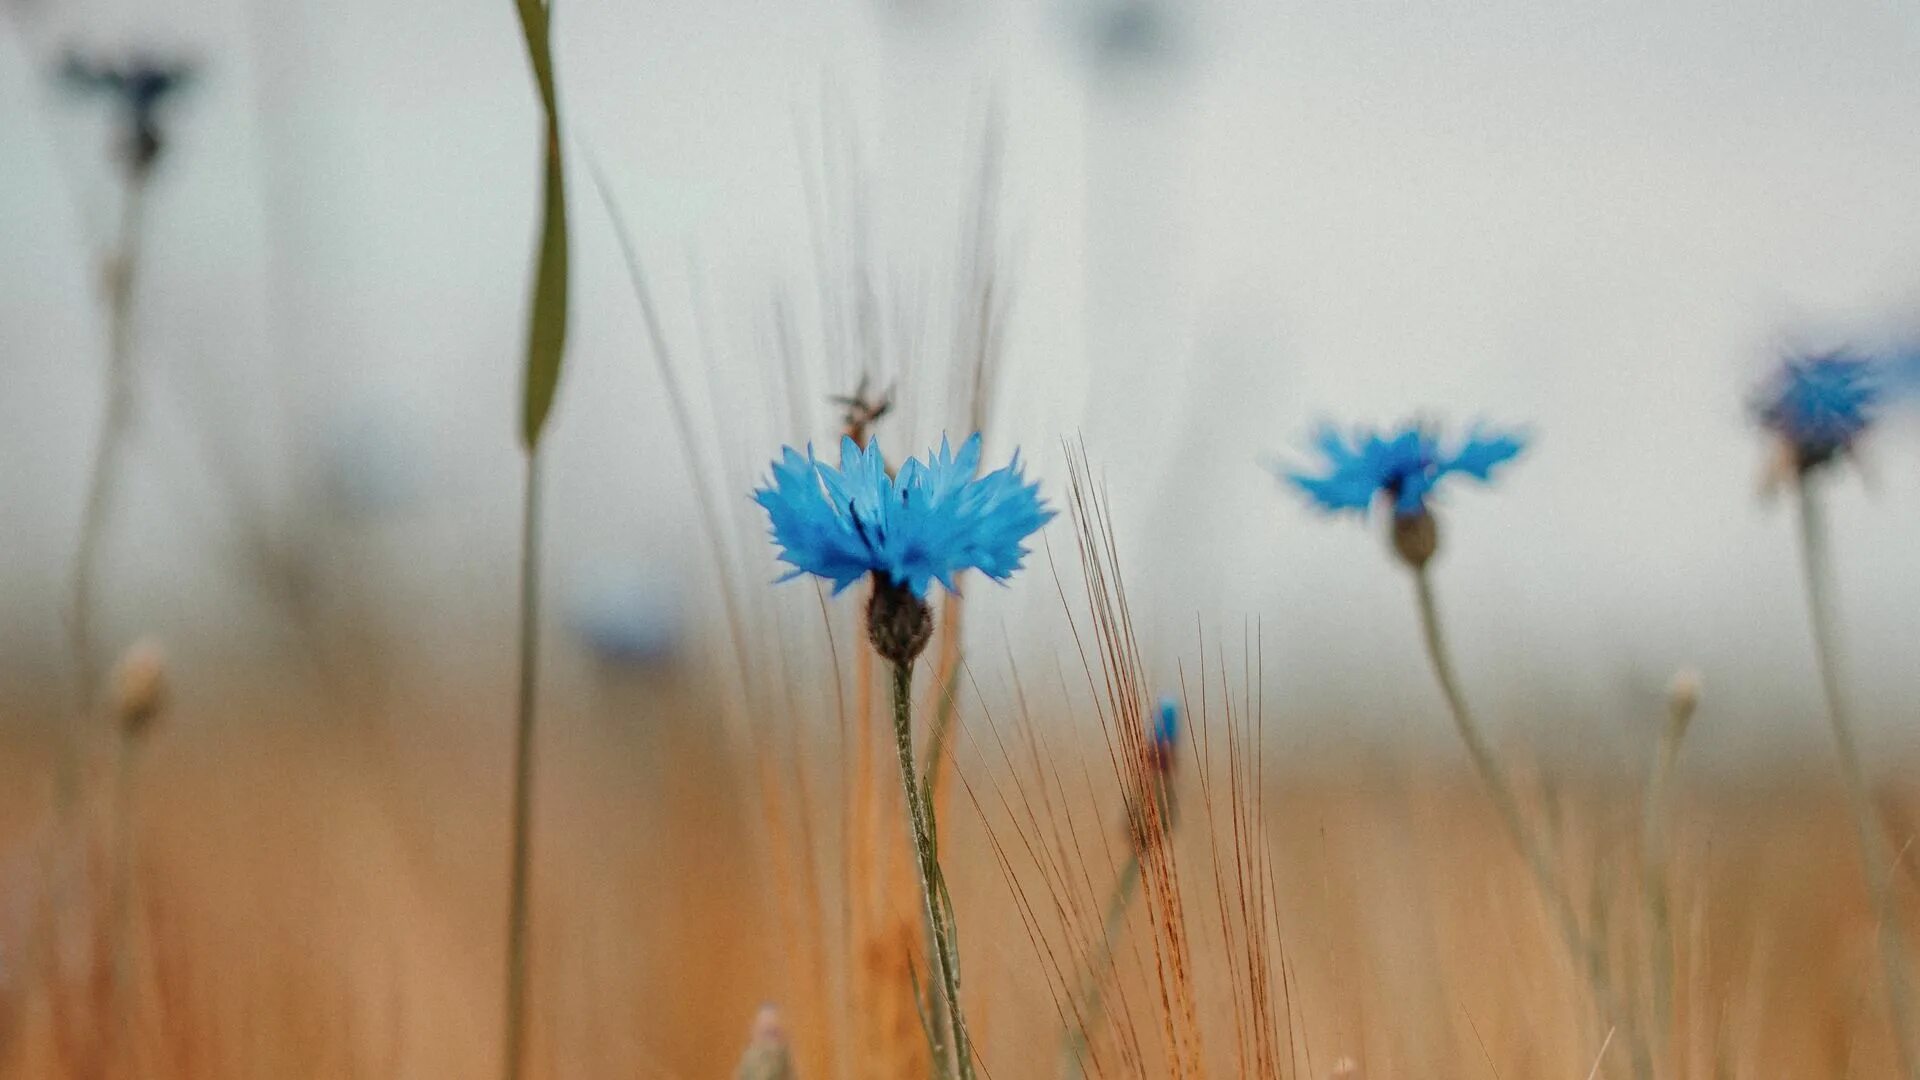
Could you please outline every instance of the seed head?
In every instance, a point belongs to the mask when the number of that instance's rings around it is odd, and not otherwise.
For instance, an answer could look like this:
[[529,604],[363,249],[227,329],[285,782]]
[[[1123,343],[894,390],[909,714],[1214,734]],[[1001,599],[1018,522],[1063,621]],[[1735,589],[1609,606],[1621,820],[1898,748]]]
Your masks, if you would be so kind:
[[1695,668],[1684,668],[1675,674],[1668,687],[1669,722],[1676,737],[1683,735],[1697,708],[1701,692],[1701,676]]
[[1437,522],[1432,513],[1424,510],[1410,516],[1393,516],[1391,528],[1392,546],[1401,559],[1410,567],[1416,570],[1423,568],[1436,552],[1438,544]]
[[144,735],[166,704],[167,691],[164,655],[155,642],[144,638],[128,649],[119,660],[113,675],[113,700],[117,719],[125,733],[132,738]]
[[756,1015],[751,1031],[749,1043],[735,1072],[736,1080],[791,1080],[793,1073],[788,1039],[780,1012],[776,1006],[769,1004],[763,1006]]
[[894,664],[911,664],[922,653],[929,642],[934,627],[930,606],[905,586],[880,573],[872,576],[872,592],[868,605],[868,629],[870,642],[881,657]]

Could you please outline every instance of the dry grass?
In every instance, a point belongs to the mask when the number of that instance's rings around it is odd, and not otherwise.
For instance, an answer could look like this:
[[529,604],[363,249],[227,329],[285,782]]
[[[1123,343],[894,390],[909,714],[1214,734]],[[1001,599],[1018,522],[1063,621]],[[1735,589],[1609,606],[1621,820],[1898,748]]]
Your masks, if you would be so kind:
[[[100,1022],[97,987],[73,976],[51,995],[8,965],[5,1029],[9,1076],[484,1076],[495,1064],[505,750],[445,752],[477,709],[429,708],[410,737],[375,750],[359,733],[282,710],[197,715],[184,707],[160,732],[139,782],[140,860],[133,1067],[85,1061],[88,1024]],[[1183,765],[1167,893],[1135,913],[1093,1074],[1160,1076],[1169,1039],[1193,1039],[1191,1074],[1333,1077],[1347,1058],[1365,1077],[1585,1077],[1605,1038],[1515,856],[1465,771],[1383,755],[1270,766],[1262,786],[1230,797],[1221,700],[1214,699],[1212,754]],[[653,730],[636,736],[561,713],[542,784],[534,1058],[547,1076],[714,1076],[729,1069],[759,1003],[783,996],[796,926],[781,924],[741,792],[751,789],[688,687],[649,687]],[[1876,1077],[1893,1075],[1875,976],[1872,924],[1837,790],[1814,773],[1683,782],[1674,837],[1678,1000],[1668,1077]],[[1007,811],[961,799],[948,817],[974,1013],[991,1076],[1052,1076],[1063,1022],[1055,978],[1074,966],[1062,935],[1085,934],[1086,898],[1104,896],[1103,866],[1129,842],[1117,795],[1094,777],[1108,754],[1097,733],[1065,716],[1036,717],[1049,763],[1038,773],[1016,745],[1003,761],[979,747],[995,729],[1025,739],[1012,715],[967,713],[960,772],[976,790],[1044,776],[1050,802],[1035,819],[1083,855],[1060,899],[1023,919],[1005,869],[1034,899],[1050,896]],[[863,972],[856,1001],[784,1002],[809,1076],[917,1076],[917,1020],[896,989],[919,940],[896,888],[875,888],[861,935],[817,934],[810,965]],[[1637,905],[1634,785],[1594,780],[1557,793],[1561,845],[1586,894],[1607,898],[1608,937],[1626,958],[1645,927]],[[1246,915],[1215,903],[1214,860],[1223,858],[1227,897],[1246,895],[1235,853],[1256,833],[1265,855],[1250,878],[1263,886],[1271,1016],[1284,1043],[1273,1068],[1235,1066],[1250,970]],[[1182,900],[1199,1036],[1167,1032],[1153,921],[1176,894]],[[3,817],[11,851],[30,852],[45,790],[45,758],[19,739]],[[875,829],[878,865],[904,865],[904,839]],[[36,877],[19,854],[7,880],[17,902]],[[1225,820],[1235,801],[1259,812]],[[988,834],[1010,853],[999,867]],[[9,928],[9,958],[25,925]]]

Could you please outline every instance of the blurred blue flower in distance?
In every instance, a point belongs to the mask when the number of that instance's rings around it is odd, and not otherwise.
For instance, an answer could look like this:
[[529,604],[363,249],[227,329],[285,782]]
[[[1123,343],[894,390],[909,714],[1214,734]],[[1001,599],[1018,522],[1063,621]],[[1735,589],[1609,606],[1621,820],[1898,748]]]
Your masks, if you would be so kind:
[[1760,424],[1781,439],[1793,453],[1795,465],[1802,471],[1821,465],[1851,450],[1856,440],[1872,426],[1888,389],[1883,363],[1853,351],[1839,350],[1813,355],[1788,357],[1763,386],[1753,405]]
[[1349,435],[1330,425],[1321,426],[1314,443],[1325,461],[1323,471],[1290,470],[1283,476],[1306,494],[1313,503],[1328,513],[1353,511],[1365,516],[1378,498],[1387,498],[1397,519],[1425,516],[1428,500],[1445,476],[1458,473],[1488,483],[1493,469],[1521,454],[1526,441],[1517,433],[1494,431],[1476,426],[1458,445],[1448,450],[1427,426],[1409,422],[1389,435],[1361,428]]
[[754,491],[754,500],[766,510],[781,560],[793,568],[779,580],[810,574],[833,583],[836,594],[870,574],[923,600],[933,581],[954,593],[956,576],[971,568],[1002,582],[1019,569],[1027,552],[1022,542],[1054,516],[1039,497],[1037,483],[1027,483],[1017,453],[1006,467],[977,477],[982,441],[976,432],[955,453],[944,437],[938,452],[906,461],[891,478],[876,440],[863,447],[850,438],[842,438],[838,468],[819,462],[810,446],[805,455],[785,447],[768,484]]
[[678,588],[669,568],[637,561],[605,559],[594,562],[574,573],[564,610],[569,627],[601,661],[620,666],[643,667],[664,663],[672,657],[684,634],[684,621]]
[[1178,703],[1170,697],[1164,697],[1159,700],[1157,714],[1152,734],[1152,740],[1158,746],[1170,746],[1176,743],[1178,738],[1180,712]]
[[60,74],[63,84],[77,93],[107,96],[119,102],[123,125],[123,150],[129,167],[139,174],[151,168],[166,145],[160,116],[161,106],[191,82],[196,72],[193,64],[181,59],[138,53],[115,60],[93,58],[71,51],[65,57]]
[[1178,744],[1180,725],[1180,707],[1172,697],[1162,697],[1158,703],[1156,714],[1151,728],[1147,756],[1148,763],[1154,771],[1163,774],[1171,772]]

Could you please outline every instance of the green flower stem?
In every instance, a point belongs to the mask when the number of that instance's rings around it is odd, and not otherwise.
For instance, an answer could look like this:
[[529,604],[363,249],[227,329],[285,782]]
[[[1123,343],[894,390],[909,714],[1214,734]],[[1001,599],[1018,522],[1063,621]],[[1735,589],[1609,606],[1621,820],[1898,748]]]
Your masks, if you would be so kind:
[[[1123,864],[1110,891],[1104,919],[1102,939],[1089,960],[1077,998],[1078,1014],[1067,1031],[1062,1053],[1062,1076],[1068,1080],[1077,1080],[1084,1074],[1084,1062],[1091,1049],[1092,1035],[1103,1013],[1106,982],[1133,898],[1138,892],[1142,874],[1143,849],[1136,842]],[[1163,834],[1172,832],[1174,806],[1170,786],[1157,776],[1154,782],[1162,813]]]
[[[896,746],[926,915],[933,942],[937,972],[948,1018],[947,1028],[952,1038],[952,1056],[960,1080],[973,1080],[974,1070],[971,1048],[961,1004],[956,928],[951,919],[950,904],[938,857],[932,802],[917,779],[912,744],[911,662],[893,663],[892,692]],[[947,1045],[935,1036],[936,1072],[947,1076]]]
[[[1583,966],[1599,1007],[1616,1029],[1632,1033],[1631,1010],[1617,999],[1607,975],[1604,942],[1589,939],[1583,930],[1571,897],[1553,869],[1553,861],[1542,837],[1525,822],[1510,778],[1486,740],[1461,694],[1440,624],[1429,571],[1424,563],[1413,569],[1425,647],[1436,680],[1444,696],[1457,731],[1505,829],[1522,854],[1554,916],[1566,947]],[[1652,1060],[1641,1038],[1628,1038],[1634,1074],[1639,1080],[1652,1080]]]
[[1911,992],[1907,979],[1904,940],[1891,897],[1890,866],[1883,860],[1882,829],[1871,801],[1845,694],[1841,684],[1840,663],[1824,517],[1815,478],[1804,473],[1798,486],[1798,500],[1802,564],[1818,670],[1850,811],[1854,820],[1872,908],[1879,915],[1879,942],[1891,1027],[1904,1076],[1920,1080],[1920,1066],[1911,1029]]
[[1103,1012],[1106,975],[1112,966],[1115,951],[1134,897],[1138,891],[1142,868],[1139,851],[1134,851],[1122,866],[1109,897],[1101,942],[1088,964],[1077,1000],[1081,1002],[1078,1015],[1071,1023],[1062,1053],[1062,1076],[1068,1080],[1077,1080],[1084,1074],[1084,1060],[1090,1051],[1093,1031],[1097,1026]]
[[529,927],[532,802],[534,767],[538,648],[538,601],[540,473],[537,454],[528,455],[523,502],[521,565],[520,569],[519,664],[510,831],[511,837],[509,900],[506,935],[506,978],[502,1075],[508,1080],[517,1080],[521,1073],[526,1023],[525,1008]]
[[1642,879],[1645,905],[1651,925],[1652,972],[1654,1001],[1651,1036],[1656,1054],[1665,1056],[1671,1033],[1675,977],[1675,953],[1671,923],[1670,838],[1672,819],[1671,781],[1694,705],[1692,700],[1670,697],[1668,722],[1663,730],[1648,783],[1643,810]]

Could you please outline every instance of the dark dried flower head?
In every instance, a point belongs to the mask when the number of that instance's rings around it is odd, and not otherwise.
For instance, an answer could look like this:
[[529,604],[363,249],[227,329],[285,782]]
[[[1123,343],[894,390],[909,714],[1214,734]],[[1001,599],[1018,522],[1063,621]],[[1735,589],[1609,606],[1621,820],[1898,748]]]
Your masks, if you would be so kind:
[[142,52],[118,59],[92,58],[70,50],[60,71],[63,82],[77,93],[114,99],[120,109],[122,150],[128,169],[136,176],[143,176],[157,161],[165,145],[161,107],[193,79],[194,66],[180,59],[165,59]]

